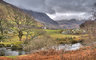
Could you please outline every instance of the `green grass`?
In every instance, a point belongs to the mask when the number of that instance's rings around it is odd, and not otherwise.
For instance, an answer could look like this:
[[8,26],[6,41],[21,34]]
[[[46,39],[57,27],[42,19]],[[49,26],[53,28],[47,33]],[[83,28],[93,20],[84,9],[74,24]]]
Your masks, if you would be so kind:
[[52,30],[46,29],[45,31],[53,38],[63,38],[70,37],[74,37],[78,38],[82,35],[75,35],[67,34],[63,34],[62,35],[61,30]]
[[51,34],[50,36],[54,38],[61,38],[72,37],[79,37],[81,35],[70,35],[58,34]]
[[18,56],[5,56],[9,58],[10,58],[14,59]]
[[14,42],[0,42],[0,44],[2,44],[7,47],[8,46],[14,45],[15,46],[20,47],[20,44],[24,43],[21,41],[16,41]]
[[53,34],[60,33],[61,30],[55,30],[45,29],[45,31],[49,34]]

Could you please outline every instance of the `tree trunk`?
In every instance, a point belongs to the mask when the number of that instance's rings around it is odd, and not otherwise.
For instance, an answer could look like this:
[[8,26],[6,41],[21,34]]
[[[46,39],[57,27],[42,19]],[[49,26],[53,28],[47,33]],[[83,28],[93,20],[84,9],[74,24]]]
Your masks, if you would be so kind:
[[29,35],[28,31],[26,35],[26,40],[28,40],[28,33]]
[[19,41],[23,40],[22,39],[23,33],[21,30],[17,33],[19,33],[18,38],[19,36]]

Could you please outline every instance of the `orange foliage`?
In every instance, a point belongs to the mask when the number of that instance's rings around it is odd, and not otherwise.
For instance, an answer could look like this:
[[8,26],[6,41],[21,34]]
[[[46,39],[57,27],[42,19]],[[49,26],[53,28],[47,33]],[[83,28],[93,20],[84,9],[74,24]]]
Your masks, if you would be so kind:
[[4,57],[0,57],[0,60],[13,60],[10,58]]

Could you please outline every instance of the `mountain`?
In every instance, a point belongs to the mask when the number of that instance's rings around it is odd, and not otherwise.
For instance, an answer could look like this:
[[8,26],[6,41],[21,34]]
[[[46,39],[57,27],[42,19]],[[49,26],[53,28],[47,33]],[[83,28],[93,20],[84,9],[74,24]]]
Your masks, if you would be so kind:
[[46,24],[50,24],[57,25],[58,23],[57,22],[53,20],[48,16],[44,13],[37,12],[29,10],[23,10],[35,18],[36,20]]
[[55,21],[53,20],[48,16],[44,13],[37,12],[29,10],[26,10],[24,9],[22,10],[32,16],[38,21],[45,24],[46,27],[50,29],[68,29],[79,28],[79,25],[83,23],[84,22],[86,21],[84,20],[78,20],[74,19],[68,20],[63,20]]
[[79,28],[80,24],[81,24],[85,22],[85,20],[80,20],[73,19],[69,20],[61,20],[57,21],[61,28],[64,29],[68,29]]
[[49,16],[44,13],[32,11],[31,10],[27,10],[23,9],[23,11],[30,15],[34,17],[36,21],[38,21],[42,23],[44,23],[45,26],[50,29],[59,29],[59,25],[56,21],[52,20]]

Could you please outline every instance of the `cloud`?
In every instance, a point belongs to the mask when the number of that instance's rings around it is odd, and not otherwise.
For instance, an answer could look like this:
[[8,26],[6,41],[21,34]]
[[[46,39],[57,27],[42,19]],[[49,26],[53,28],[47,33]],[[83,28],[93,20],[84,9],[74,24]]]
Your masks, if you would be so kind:
[[[30,10],[41,12],[49,14],[53,14],[49,16],[51,17],[57,13],[62,13],[62,14],[66,13],[70,13],[74,14],[72,15],[73,17],[75,13],[85,13],[90,12],[94,6],[94,3],[96,3],[96,0],[3,0],[14,5],[18,7]],[[85,14],[83,15],[87,15],[87,16],[89,15]],[[78,14],[76,15],[80,16]]]
[[47,1],[45,0],[24,0],[26,1],[22,0],[3,0],[18,7],[25,9],[36,11],[46,13],[55,13],[55,11],[51,8],[47,6],[46,6],[45,2]]
[[[87,19],[92,16],[91,15],[91,14],[83,12],[78,12],[80,13],[62,13],[50,14],[46,14],[49,16],[53,19],[56,20],[66,20],[75,19],[82,20]],[[70,17],[70,18],[69,19],[69,17]]]
[[58,12],[83,12],[90,11],[94,4],[95,1],[96,3],[96,0],[46,0],[48,1],[47,4],[47,5],[52,6],[53,6],[53,9]]

